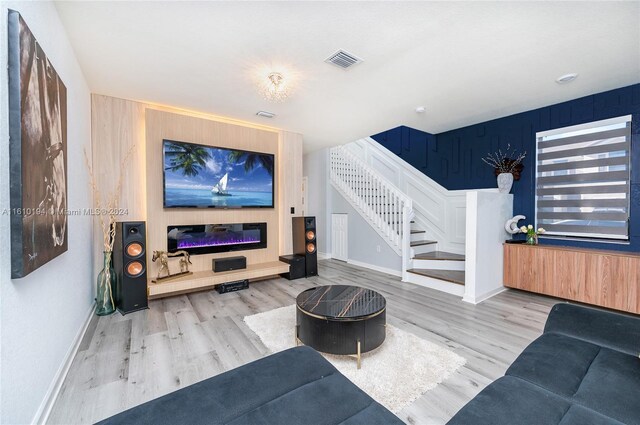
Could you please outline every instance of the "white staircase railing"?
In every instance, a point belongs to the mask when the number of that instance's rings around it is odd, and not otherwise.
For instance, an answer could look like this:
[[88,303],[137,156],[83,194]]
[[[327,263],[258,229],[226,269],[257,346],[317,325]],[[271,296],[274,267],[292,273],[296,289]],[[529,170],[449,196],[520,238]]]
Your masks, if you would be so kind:
[[404,281],[410,262],[410,237],[411,227],[410,223],[414,215],[411,199],[398,188],[342,146],[338,146],[330,149],[330,177],[331,183],[351,204],[358,212],[387,243],[397,254],[402,256],[402,272]]
[[359,159],[374,171],[382,174],[401,191],[411,198],[413,210],[415,214],[415,226],[425,231],[429,239],[438,240],[438,250],[461,254],[465,254],[465,245],[466,195],[472,190],[448,190],[406,162],[371,138],[363,138],[351,143],[344,145],[344,149]]

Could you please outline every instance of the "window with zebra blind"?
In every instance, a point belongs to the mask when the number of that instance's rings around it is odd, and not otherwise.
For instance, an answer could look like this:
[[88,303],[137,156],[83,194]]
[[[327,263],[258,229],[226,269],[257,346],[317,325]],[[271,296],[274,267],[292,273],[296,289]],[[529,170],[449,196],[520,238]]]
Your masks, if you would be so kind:
[[545,235],[594,239],[629,240],[629,211],[631,128],[631,115],[537,133],[536,184],[536,226],[546,229]]

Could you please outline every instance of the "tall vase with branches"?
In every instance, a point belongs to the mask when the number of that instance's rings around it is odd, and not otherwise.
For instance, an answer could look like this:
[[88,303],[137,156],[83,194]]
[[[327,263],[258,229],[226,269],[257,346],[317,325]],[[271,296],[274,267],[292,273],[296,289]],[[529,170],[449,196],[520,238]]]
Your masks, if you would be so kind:
[[116,231],[116,220],[118,213],[119,200],[122,188],[126,166],[132,155],[135,146],[132,146],[126,154],[120,164],[120,173],[115,187],[113,191],[109,192],[103,201],[102,194],[98,187],[88,155],[84,152],[85,161],[88,171],[90,179],[90,184],[93,192],[94,208],[93,214],[98,217],[103,238],[103,268],[99,273],[97,278],[96,315],[108,315],[114,313],[116,306],[116,297],[114,293],[117,286],[117,278],[113,267],[112,254]]
[[489,153],[486,157],[482,158],[482,161],[494,168],[494,173],[497,178],[499,192],[504,193],[509,193],[513,184],[513,180],[520,180],[520,174],[524,167],[522,162],[526,156],[526,151],[522,153],[519,153],[508,144],[505,152],[500,149],[494,153]]

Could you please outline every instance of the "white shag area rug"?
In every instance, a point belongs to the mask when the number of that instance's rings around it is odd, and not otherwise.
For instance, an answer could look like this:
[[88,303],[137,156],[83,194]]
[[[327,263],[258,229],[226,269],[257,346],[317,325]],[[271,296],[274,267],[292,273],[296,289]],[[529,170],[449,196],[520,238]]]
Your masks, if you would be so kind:
[[[369,395],[394,413],[398,413],[406,406],[447,378],[466,362],[464,358],[450,351],[390,325],[386,326],[386,339],[380,347],[362,355],[361,370],[357,369],[355,359],[351,357],[323,354],[339,371]],[[251,330],[257,334],[268,349],[273,353],[294,347],[294,331],[296,319],[295,304],[262,313],[244,317],[245,322]]]

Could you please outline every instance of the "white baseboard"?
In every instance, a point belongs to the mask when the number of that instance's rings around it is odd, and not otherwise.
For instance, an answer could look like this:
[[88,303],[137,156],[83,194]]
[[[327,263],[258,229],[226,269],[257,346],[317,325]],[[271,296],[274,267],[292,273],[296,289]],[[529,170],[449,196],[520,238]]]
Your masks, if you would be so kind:
[[326,260],[331,258],[331,254],[323,252],[318,251],[317,254],[318,260]]
[[504,291],[508,289],[505,287],[500,287],[493,290],[483,294],[477,297],[472,297],[466,295],[466,293],[463,297],[463,301],[473,304],[478,304]]
[[93,302],[88,311],[85,322],[76,335],[60,367],[56,373],[52,382],[48,390],[32,421],[32,424],[44,424],[47,422],[53,406],[58,396],[64,381],[68,373],[74,358],[77,352],[93,316],[95,309],[95,302]]
[[350,259],[348,259],[346,263],[366,268],[380,272],[388,274],[399,277],[402,277],[402,272],[396,270],[378,266]]

